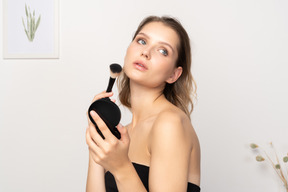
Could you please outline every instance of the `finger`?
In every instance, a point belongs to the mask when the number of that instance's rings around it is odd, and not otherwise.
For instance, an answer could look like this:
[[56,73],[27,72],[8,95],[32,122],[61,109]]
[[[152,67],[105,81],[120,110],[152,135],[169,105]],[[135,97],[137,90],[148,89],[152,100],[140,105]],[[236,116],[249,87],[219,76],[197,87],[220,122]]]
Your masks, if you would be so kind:
[[86,142],[89,148],[90,151],[92,148],[92,151],[98,147],[94,140],[93,139],[90,133],[90,128],[89,126],[86,130]]
[[111,132],[110,130],[105,123],[96,112],[92,110],[91,112],[90,110],[90,113],[93,119],[97,125],[99,129],[102,133],[105,138],[106,141],[109,141],[114,138],[114,136]]
[[[91,119],[90,119],[88,112],[87,112],[87,120],[88,120],[88,124],[89,126],[92,126],[92,125],[95,126]],[[90,114],[91,118],[92,116],[91,113]],[[94,122],[95,122],[95,119]],[[91,112],[91,111],[90,111]]]
[[[98,94],[95,96],[94,97],[92,101],[92,103],[97,100],[104,98],[113,96],[113,92],[108,92],[108,93],[105,91],[101,92],[100,94]],[[88,122],[91,122],[89,116],[88,112],[87,110],[86,115]]]
[[97,100],[102,98],[109,97],[113,96],[113,92],[108,92],[105,91],[101,92],[102,93],[96,95],[93,99],[92,102],[96,101]]
[[99,146],[94,142],[90,134],[89,128],[88,127],[86,134],[86,141],[88,146],[89,152],[93,160],[97,163],[99,163],[101,158],[102,155],[103,157],[103,153]]
[[[92,123],[90,123],[89,129],[89,133],[94,142],[100,147],[100,145],[103,145],[104,141],[102,137],[98,132],[95,125]],[[97,126],[99,129],[98,125]]]
[[88,126],[93,126],[91,125],[95,126],[92,122],[89,116],[88,111],[86,113],[86,117],[88,122]]
[[101,136],[98,133],[94,127],[89,127],[86,132],[86,142],[89,147],[89,149],[93,151],[93,152],[98,154],[98,155],[100,154],[102,150],[100,150],[104,147],[102,147],[103,143],[102,145],[103,140]]
[[124,142],[129,142],[130,139],[129,136],[127,128],[123,126],[123,125],[119,123],[117,126],[117,128],[121,135],[121,139],[120,140]]

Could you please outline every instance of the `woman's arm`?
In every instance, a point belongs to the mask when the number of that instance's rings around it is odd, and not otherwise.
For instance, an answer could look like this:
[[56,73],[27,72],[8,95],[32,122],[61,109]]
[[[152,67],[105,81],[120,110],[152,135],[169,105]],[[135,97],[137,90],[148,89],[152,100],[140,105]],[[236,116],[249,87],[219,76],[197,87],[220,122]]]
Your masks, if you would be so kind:
[[105,140],[103,140],[96,130],[95,127],[91,126],[88,129],[89,136],[87,141],[90,151],[92,157],[92,161],[100,165],[106,170],[112,173],[116,181],[117,187],[120,192],[147,192],[135,169],[133,165],[128,156],[128,152],[130,140],[127,129],[119,124],[117,127],[121,135],[121,139],[119,140],[112,134],[102,119],[93,111],[89,112],[105,138]]
[[[91,137],[91,129],[96,131],[96,129],[88,117],[88,113],[87,115],[88,123],[88,127],[86,130],[86,142],[89,148],[89,159],[88,172],[86,186],[86,192],[105,192],[105,182],[104,177],[105,171],[103,167],[95,162],[95,153],[93,152],[93,148],[95,148],[96,144]],[[95,96],[92,101],[93,102],[99,99],[107,97],[111,97],[114,93],[106,93],[105,91]]]
[[87,179],[86,188],[86,192],[103,192],[107,191],[105,189],[104,172],[104,168],[93,161],[91,154],[90,154],[91,152],[89,150],[89,163]]
[[149,178],[149,187],[150,191],[157,192],[165,191],[166,192],[186,192],[187,188],[189,169],[189,163],[192,146],[191,137],[191,124],[184,123],[186,116],[180,114],[174,111],[167,111],[161,113],[158,117],[153,126],[151,132],[149,149],[150,147],[151,156]]
[[147,192],[147,191],[137,173],[132,163],[130,162],[129,164],[125,165],[123,165],[120,170],[112,175],[114,175],[118,190],[120,191],[118,192]]

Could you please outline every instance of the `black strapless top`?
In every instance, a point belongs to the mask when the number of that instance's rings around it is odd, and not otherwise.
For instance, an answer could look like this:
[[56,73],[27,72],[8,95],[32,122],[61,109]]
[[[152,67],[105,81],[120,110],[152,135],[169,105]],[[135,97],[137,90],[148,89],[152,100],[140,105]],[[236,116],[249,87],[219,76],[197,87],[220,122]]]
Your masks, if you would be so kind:
[[[139,176],[147,191],[149,191],[148,183],[149,171],[149,167],[147,166],[135,163],[133,163],[135,169]],[[109,172],[106,172],[105,175],[105,182],[106,192],[118,192],[118,191],[115,179],[113,175]],[[200,187],[192,183],[190,183],[188,182],[187,188],[187,192],[200,192]]]

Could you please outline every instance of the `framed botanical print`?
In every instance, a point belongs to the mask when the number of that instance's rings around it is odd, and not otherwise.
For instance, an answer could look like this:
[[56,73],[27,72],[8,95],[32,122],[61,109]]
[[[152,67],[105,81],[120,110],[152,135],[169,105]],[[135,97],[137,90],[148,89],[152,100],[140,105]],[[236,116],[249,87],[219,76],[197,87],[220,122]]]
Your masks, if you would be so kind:
[[55,59],[59,58],[59,20],[58,0],[3,0],[3,55],[4,59],[39,58],[48,58]]

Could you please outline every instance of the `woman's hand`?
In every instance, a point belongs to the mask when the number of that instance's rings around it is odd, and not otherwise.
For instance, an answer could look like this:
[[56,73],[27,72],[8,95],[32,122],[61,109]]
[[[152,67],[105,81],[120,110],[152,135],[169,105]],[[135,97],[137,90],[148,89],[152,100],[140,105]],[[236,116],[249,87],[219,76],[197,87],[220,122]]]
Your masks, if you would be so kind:
[[[95,111],[90,111],[90,114],[105,138],[104,141],[96,130],[95,126],[88,118],[89,124],[86,133],[86,141],[89,147],[91,157],[96,163],[100,165],[113,174],[115,174],[128,164],[132,164],[131,163],[128,157],[128,152],[130,139],[126,128],[119,124],[117,128],[121,135],[121,139],[119,140],[114,136],[104,122]],[[106,97],[110,97],[114,94],[103,92],[94,97],[93,101]]]

